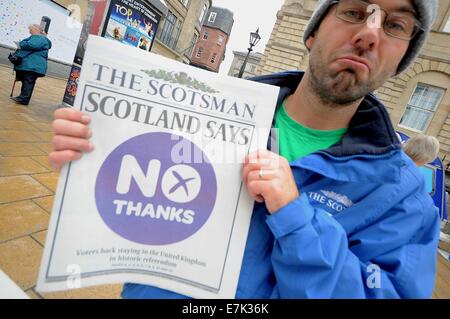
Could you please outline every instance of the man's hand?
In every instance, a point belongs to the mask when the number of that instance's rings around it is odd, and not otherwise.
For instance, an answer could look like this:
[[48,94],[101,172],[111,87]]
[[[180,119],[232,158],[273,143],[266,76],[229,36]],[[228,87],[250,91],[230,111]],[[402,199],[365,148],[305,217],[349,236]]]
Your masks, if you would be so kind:
[[290,167],[288,161],[284,158],[274,153],[265,150],[261,150],[248,155],[245,159],[242,171],[242,177],[243,181],[251,195],[256,201],[260,203],[264,202],[268,210],[271,214],[283,207],[299,196],[299,192]]
[[59,171],[65,163],[79,159],[82,152],[89,152],[93,150],[94,146],[88,140],[92,134],[91,130],[87,126],[90,122],[90,118],[80,111],[69,108],[59,108],[54,113],[54,117],[55,119],[52,124],[54,135],[52,140],[53,150],[49,155],[48,159],[50,164],[54,170]]

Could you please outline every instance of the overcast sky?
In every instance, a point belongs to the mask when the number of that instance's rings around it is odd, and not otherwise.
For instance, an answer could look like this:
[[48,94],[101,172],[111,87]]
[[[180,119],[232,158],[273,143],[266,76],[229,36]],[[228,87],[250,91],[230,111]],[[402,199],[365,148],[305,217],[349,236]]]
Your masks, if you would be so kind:
[[276,14],[283,4],[284,0],[227,0],[213,0],[212,3],[215,6],[226,8],[233,12],[234,16],[234,23],[227,47],[225,62],[223,61],[219,72],[222,74],[227,74],[232,62],[234,56],[232,51],[246,51],[249,46],[249,38],[250,32],[254,32],[259,26],[260,30],[261,40],[253,50],[257,52],[264,52],[265,46],[269,39],[276,20]]

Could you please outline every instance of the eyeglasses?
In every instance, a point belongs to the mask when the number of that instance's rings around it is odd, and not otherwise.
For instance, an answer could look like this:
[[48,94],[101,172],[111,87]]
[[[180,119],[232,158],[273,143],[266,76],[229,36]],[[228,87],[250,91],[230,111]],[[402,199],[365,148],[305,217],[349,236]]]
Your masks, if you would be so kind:
[[[385,18],[382,24],[383,29],[386,34],[393,37],[408,41],[414,38],[419,32],[423,31],[421,28],[419,23],[413,14],[409,12],[394,12],[388,13],[379,7],[375,8],[368,7],[372,4],[359,0],[343,0],[339,1],[333,1],[332,4],[337,4],[336,17],[344,21],[356,24],[361,24],[366,23],[367,19],[378,12],[380,15],[382,10],[385,14]],[[382,27],[376,25],[373,27]],[[374,16],[376,22],[376,16]]]

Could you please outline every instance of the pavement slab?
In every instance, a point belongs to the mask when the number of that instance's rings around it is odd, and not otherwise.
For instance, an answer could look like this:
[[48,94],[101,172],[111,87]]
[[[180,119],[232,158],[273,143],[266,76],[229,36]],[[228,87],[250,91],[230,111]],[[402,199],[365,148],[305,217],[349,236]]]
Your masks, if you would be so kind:
[[0,177],[0,204],[11,202],[18,201],[52,195],[54,193],[31,176],[24,175],[22,176],[18,176]]
[[46,197],[42,197],[33,199],[34,202],[42,208],[48,213],[50,214],[52,209],[54,200],[54,196],[44,196]]
[[22,143],[4,142],[0,142],[0,155],[5,156],[47,156],[48,154],[39,148],[39,147],[32,143]]
[[35,233],[47,229],[49,221],[49,214],[43,209],[31,200],[22,201],[0,205],[0,243],[5,241]]
[[7,130],[0,130],[0,142],[42,142],[42,138],[33,134],[33,133],[29,131]]
[[49,189],[54,193],[56,190],[59,174],[60,173],[54,172],[48,172],[50,173],[38,174],[33,174],[32,177],[36,180],[38,181]]
[[0,243],[0,267],[21,289],[25,291],[33,287],[36,283],[42,255],[43,249],[36,241],[29,236],[25,236],[20,238],[2,243]]
[[37,232],[31,235],[33,239],[35,239],[43,248],[45,245],[45,243],[47,234],[47,230],[42,231],[38,232]]
[[41,165],[30,157],[5,157],[0,159],[0,176],[9,176],[29,174],[43,173],[48,171],[49,169]]

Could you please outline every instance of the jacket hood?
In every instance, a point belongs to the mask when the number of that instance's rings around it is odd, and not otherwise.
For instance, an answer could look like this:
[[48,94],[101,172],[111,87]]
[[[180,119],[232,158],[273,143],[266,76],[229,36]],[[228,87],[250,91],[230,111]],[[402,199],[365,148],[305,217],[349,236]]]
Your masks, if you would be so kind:
[[[370,93],[364,99],[361,103],[351,121],[347,132],[341,141],[324,151],[335,157],[343,157],[359,155],[381,155],[401,148],[401,144],[396,135],[388,114],[384,106],[374,95]],[[280,90],[277,103],[277,109],[281,104],[289,95],[293,94],[303,77],[304,72],[298,71],[289,71],[251,78],[250,80],[256,81],[272,85],[279,86]]]

